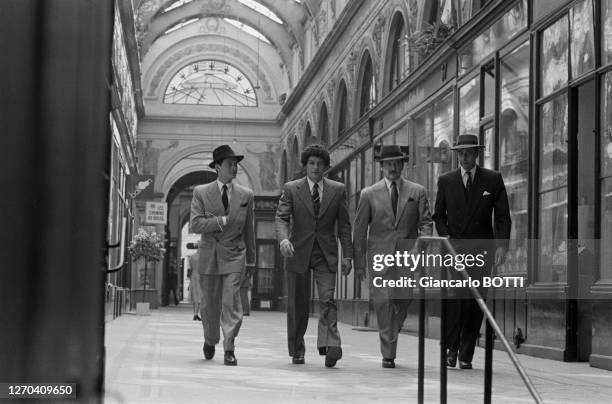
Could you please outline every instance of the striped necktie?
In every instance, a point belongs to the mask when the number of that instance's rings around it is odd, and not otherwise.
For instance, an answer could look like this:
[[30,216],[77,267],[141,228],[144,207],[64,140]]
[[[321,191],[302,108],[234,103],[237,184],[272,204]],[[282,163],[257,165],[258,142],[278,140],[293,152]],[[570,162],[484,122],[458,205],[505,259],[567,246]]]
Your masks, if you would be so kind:
[[314,209],[315,216],[318,216],[319,211],[320,207],[320,197],[318,189],[318,185],[316,182],[313,187],[312,193],[312,197]]

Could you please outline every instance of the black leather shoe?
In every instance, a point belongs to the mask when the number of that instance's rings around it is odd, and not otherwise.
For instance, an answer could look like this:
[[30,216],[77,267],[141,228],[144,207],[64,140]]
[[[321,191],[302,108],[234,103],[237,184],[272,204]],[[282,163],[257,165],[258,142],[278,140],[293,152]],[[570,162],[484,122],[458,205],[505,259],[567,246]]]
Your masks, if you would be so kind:
[[237,364],[237,360],[235,356],[233,351],[225,351],[224,361],[224,365],[232,366],[236,366]]
[[327,350],[325,361],[325,366],[330,368],[335,366],[338,360],[341,359],[342,355],[342,351],[341,347],[328,347]]
[[205,358],[205,359],[210,360],[214,357],[215,351],[215,346],[213,345],[209,345],[205,343],[204,344],[203,350]]
[[460,369],[472,369],[472,363],[470,362],[459,361],[459,365]]
[[318,351],[320,356],[325,356],[327,353],[327,347],[318,347]]
[[293,364],[305,364],[305,361],[304,354],[297,354],[293,356],[292,361]]
[[382,363],[382,367],[385,368],[395,368],[395,364],[394,359],[383,358]]
[[201,321],[201,317],[199,315],[195,314],[193,318],[194,321]]
[[456,367],[457,361],[457,357],[458,353],[450,350],[448,350],[447,355],[447,367]]

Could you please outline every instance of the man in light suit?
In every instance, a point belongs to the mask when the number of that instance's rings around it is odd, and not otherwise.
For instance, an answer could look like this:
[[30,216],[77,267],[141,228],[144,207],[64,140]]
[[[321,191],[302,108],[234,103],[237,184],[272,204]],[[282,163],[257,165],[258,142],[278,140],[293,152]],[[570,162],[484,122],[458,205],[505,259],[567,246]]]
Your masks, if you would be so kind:
[[[440,176],[438,180],[438,189],[433,218],[439,236],[449,236],[458,254],[485,254],[484,267],[465,268],[470,277],[481,280],[485,275],[490,275],[492,265],[498,266],[503,264],[508,246],[511,228],[511,220],[507,195],[501,174],[495,171],[483,168],[476,164],[480,149],[485,147],[479,144],[478,136],[471,134],[458,135],[457,143],[451,149],[457,152],[460,167]],[[468,290],[458,290],[458,300],[447,305],[447,338],[448,344],[447,363],[448,367],[455,367],[458,357],[461,369],[472,369],[472,360],[483,316],[482,312]],[[481,294],[486,298],[485,289],[480,289]]]
[[218,177],[214,182],[194,188],[191,209],[190,232],[202,234],[199,246],[200,257],[198,263],[198,270],[202,295],[201,314],[204,333],[204,355],[206,359],[212,359],[215,352],[215,346],[220,340],[220,326],[224,336],[224,365],[236,365],[237,361],[234,352],[234,341],[241,326],[243,315],[240,294],[241,284],[245,277],[251,276],[255,266],[255,243],[253,209],[253,190],[231,182],[237,175],[237,164],[244,156],[238,155],[226,144],[215,149],[210,167],[217,171]]
[[301,162],[306,170],[306,178],[296,180],[284,184],[276,215],[276,229],[281,251],[286,260],[287,298],[287,328],[289,353],[293,364],[304,364],[305,345],[304,339],[309,317],[310,283],[310,269],[312,269],[317,286],[320,304],[320,314],[318,326],[317,346],[320,355],[325,355],[325,367],[333,367],[342,356],[341,341],[337,326],[337,308],[334,295],[338,264],[338,238],[342,248],[342,273],[348,274],[352,267],[351,225],[348,213],[346,187],[341,183],[323,178],[324,172],[329,168],[330,162],[329,154],[323,146],[316,144],[305,147],[301,155]]
[[[384,178],[375,184],[362,190],[357,210],[354,226],[355,273],[361,279],[365,277],[367,267],[370,281],[373,275],[381,276],[385,279],[398,279],[402,275],[399,269],[392,267],[385,271],[373,272],[371,259],[378,254],[388,254],[395,255],[397,251],[411,251],[418,236],[431,235],[433,227],[425,187],[401,178],[404,163],[407,159],[400,146],[388,145],[382,147],[377,159],[380,163]],[[408,290],[395,288],[377,287],[371,285],[371,294],[378,321],[382,368],[394,368],[398,336],[407,314],[410,294]]]

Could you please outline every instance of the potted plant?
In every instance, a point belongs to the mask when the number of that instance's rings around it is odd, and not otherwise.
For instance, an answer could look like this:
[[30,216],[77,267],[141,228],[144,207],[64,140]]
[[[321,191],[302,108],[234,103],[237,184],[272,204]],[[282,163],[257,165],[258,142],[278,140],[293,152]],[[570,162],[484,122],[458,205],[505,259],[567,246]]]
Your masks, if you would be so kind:
[[143,284],[142,303],[137,303],[137,314],[148,314],[149,310],[149,303],[144,301],[148,282],[147,276],[148,264],[150,262],[158,262],[163,258],[165,251],[163,238],[155,232],[149,232],[141,228],[140,228],[130,243],[128,250],[133,261],[135,262],[142,258],[144,261],[144,273]]

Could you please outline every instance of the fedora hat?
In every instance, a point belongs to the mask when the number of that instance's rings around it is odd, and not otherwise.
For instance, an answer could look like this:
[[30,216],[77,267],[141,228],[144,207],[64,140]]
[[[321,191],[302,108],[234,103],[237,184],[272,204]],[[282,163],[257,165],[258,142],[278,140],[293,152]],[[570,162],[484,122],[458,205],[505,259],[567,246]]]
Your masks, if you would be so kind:
[[384,145],[377,148],[377,152],[375,156],[375,160],[379,161],[379,162],[398,159],[407,160],[409,155],[403,150],[408,148],[397,145]]
[[213,150],[213,161],[209,165],[210,168],[214,168],[216,164],[221,164],[224,159],[229,158],[236,158],[237,162],[241,161],[244,157],[243,155],[239,155],[235,154],[231,147],[228,145],[222,145]]
[[450,150],[456,150],[470,148],[484,148],[484,145],[480,145],[479,142],[478,136],[473,134],[463,134],[459,135],[455,144]]

